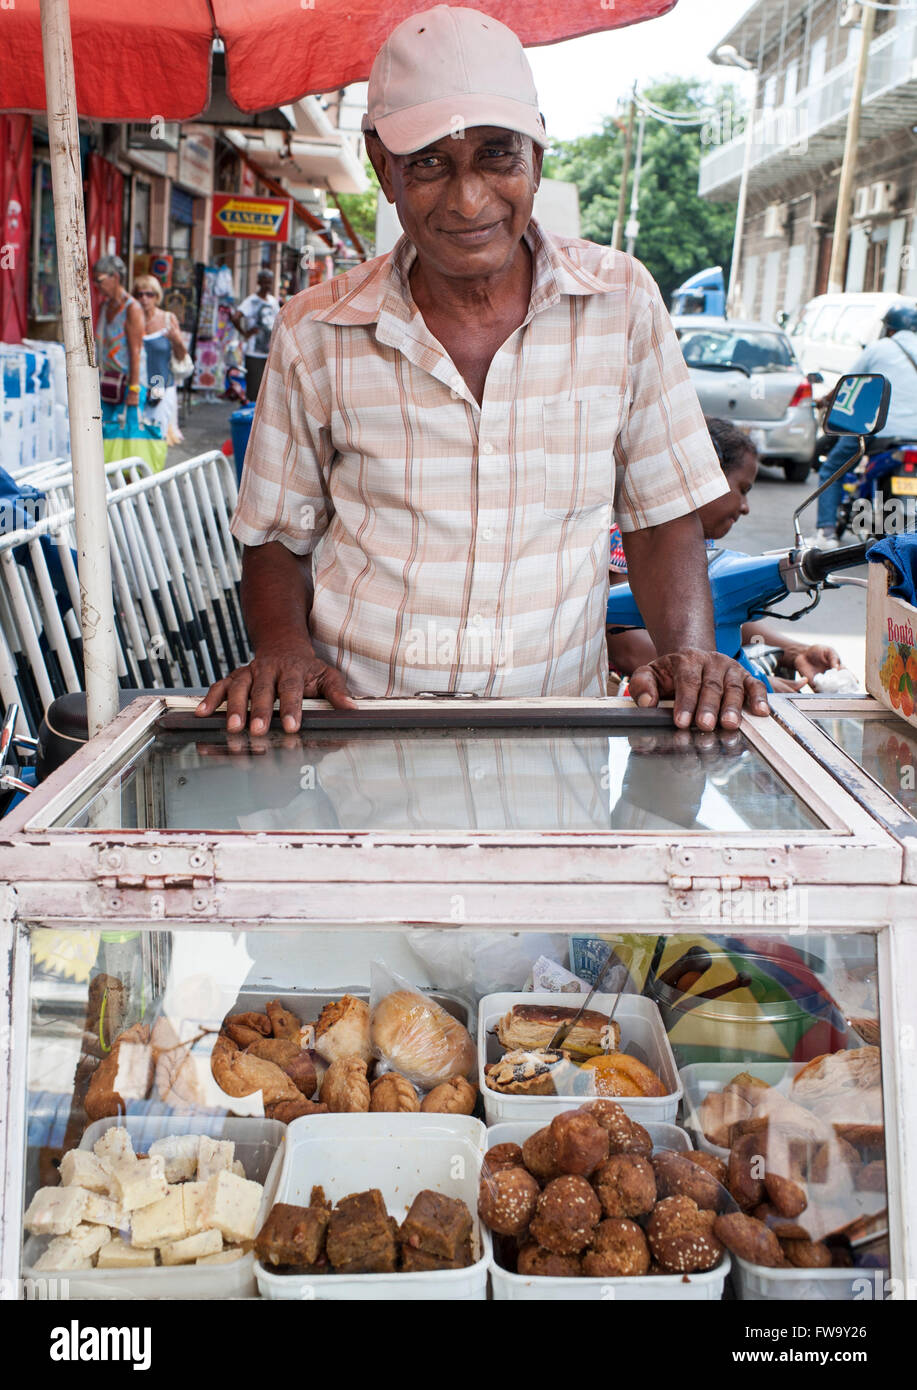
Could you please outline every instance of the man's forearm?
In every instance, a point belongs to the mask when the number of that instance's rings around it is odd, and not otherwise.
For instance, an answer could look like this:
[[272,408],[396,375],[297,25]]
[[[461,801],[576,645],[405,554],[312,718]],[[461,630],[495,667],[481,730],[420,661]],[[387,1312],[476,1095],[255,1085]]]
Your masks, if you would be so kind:
[[663,525],[622,535],[631,588],[649,633],[659,655],[686,649],[715,650],[715,626],[702,527],[698,516],[696,512]]
[[310,653],[312,648],[308,622],[312,596],[311,562],[308,556],[298,556],[277,540],[255,547],[246,547],[243,552],[241,596],[243,611],[253,651],[274,643],[301,642]]

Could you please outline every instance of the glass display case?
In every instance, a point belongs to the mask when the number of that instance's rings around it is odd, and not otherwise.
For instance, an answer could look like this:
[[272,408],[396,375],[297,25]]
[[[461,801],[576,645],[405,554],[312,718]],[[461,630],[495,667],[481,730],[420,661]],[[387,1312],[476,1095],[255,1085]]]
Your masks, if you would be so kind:
[[[299,735],[227,736],[219,723],[195,720],[192,701],[173,696],[138,700],[3,822],[4,947],[10,961],[8,1066],[2,1078],[4,1164],[2,1278],[65,1281],[67,1297],[873,1299],[899,1295],[914,1259],[917,1092],[908,979],[914,979],[914,889],[902,882],[903,840],[876,816],[860,781],[843,782],[777,720],[745,720],[734,734],[674,731],[669,710],[639,711],[629,701],[364,701],[352,715],[307,702]],[[595,1219],[567,1251],[550,1220],[550,1193],[575,1178]],[[377,1192],[361,1209],[375,1254],[353,1253],[345,1196]],[[293,1254],[277,1203],[317,1237],[310,1256]],[[692,1264],[675,1238],[669,1198],[688,1203]],[[509,1184],[531,1205],[509,1230],[500,1195]],[[627,1221],[627,1252],[608,1246],[601,1222]],[[565,1039],[556,1035],[596,983],[588,1013]],[[513,1179],[495,1177],[511,1152]]]

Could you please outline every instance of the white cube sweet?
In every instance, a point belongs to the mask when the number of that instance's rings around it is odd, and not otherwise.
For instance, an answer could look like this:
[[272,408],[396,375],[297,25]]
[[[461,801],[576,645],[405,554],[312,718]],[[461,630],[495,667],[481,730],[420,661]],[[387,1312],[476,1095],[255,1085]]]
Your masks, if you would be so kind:
[[234,1141],[213,1140],[210,1136],[200,1135],[197,1165],[197,1174],[198,1180],[205,1182],[220,1171],[231,1171],[234,1157]]
[[138,1248],[153,1248],[181,1239],[186,1234],[184,1220],[181,1185],[171,1186],[161,1199],[131,1212],[131,1243]]
[[193,1234],[171,1243],[159,1247],[160,1258],[163,1265],[178,1265],[192,1263],[200,1257],[204,1257],[221,1252],[224,1244],[219,1230],[212,1229]]
[[201,1136],[188,1134],[163,1136],[149,1146],[149,1157],[162,1156],[165,1166],[165,1175],[168,1182],[173,1183],[194,1179],[197,1171],[198,1151]]
[[99,1249],[96,1268],[126,1268],[156,1266],[156,1248],[142,1249],[127,1243],[120,1237],[116,1237]]
[[244,1165],[242,1161],[238,1159],[234,1159],[231,1168],[231,1172],[242,1178],[246,1178],[246,1173]]
[[109,1197],[91,1191],[82,1217],[83,1222],[102,1225],[117,1229],[128,1229],[130,1222],[130,1217],[127,1211],[115,1201]]
[[90,1150],[72,1149],[63,1155],[60,1167],[61,1183],[65,1186],[78,1186],[99,1194],[107,1194],[109,1190],[109,1178],[99,1158]]
[[181,1187],[185,1228],[185,1233],[189,1235],[205,1230],[201,1214],[203,1200],[207,1185],[203,1182],[195,1181],[183,1183]]
[[73,1229],[70,1233],[68,1239],[73,1240],[87,1255],[92,1256],[112,1239],[111,1232],[107,1226],[92,1224],[81,1224]]
[[245,1253],[241,1248],[232,1247],[210,1255],[199,1257],[195,1260],[195,1265],[221,1265],[233,1263],[241,1259]]
[[240,1178],[231,1172],[224,1170],[211,1177],[208,1181],[202,1202],[201,1215],[205,1227],[217,1227],[229,1244],[253,1239],[256,1233],[258,1213],[262,1197],[262,1187],[259,1183]]
[[45,1234],[57,1236],[64,1236],[81,1222],[90,1193],[85,1188],[71,1187],[41,1188],[36,1192],[23,1218],[25,1228],[35,1234]]
[[93,1146],[93,1152],[101,1160],[111,1163],[116,1163],[135,1156],[131,1139],[127,1130],[122,1127],[110,1127]]
[[40,1256],[33,1267],[35,1271],[45,1272],[58,1271],[69,1271],[93,1268],[93,1256],[85,1252],[80,1244],[66,1236],[53,1239],[45,1252]]
[[165,1175],[165,1164],[161,1154],[143,1161],[123,1162],[116,1165],[111,1169],[112,1184],[111,1195],[126,1210],[130,1212],[152,1205],[166,1196],[169,1187]]

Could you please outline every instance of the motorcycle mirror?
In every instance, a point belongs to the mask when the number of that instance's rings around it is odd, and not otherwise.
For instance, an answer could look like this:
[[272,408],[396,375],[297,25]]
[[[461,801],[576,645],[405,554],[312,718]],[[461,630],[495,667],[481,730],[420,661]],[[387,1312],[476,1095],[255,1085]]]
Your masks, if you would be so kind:
[[840,377],[829,399],[824,422],[825,433],[864,437],[878,434],[886,422],[891,388],[889,380],[881,374],[853,374]]

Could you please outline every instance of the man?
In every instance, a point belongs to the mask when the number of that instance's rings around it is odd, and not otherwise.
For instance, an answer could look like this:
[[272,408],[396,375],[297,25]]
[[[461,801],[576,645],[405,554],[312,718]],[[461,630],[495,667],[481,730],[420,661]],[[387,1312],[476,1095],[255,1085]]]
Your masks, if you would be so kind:
[[[867,346],[850,369],[850,374],[877,373],[886,376],[892,384],[888,413],[882,436],[871,439],[868,444],[870,453],[881,451],[892,438],[917,440],[917,309],[902,301],[891,306],[883,317],[884,336]],[[835,548],[838,544],[836,529],[837,510],[843,498],[843,474],[839,480],[820,495],[817,504],[817,534],[812,543],[822,548]],[[824,482],[845,463],[853,459],[861,447],[857,436],[840,436],[820,466],[819,479]]]
[[631,691],[643,706],[675,694],[677,725],[736,726],[743,703],[767,714],[765,691],[734,662],[716,653],[702,530],[695,509],[727,490],[659,291],[638,261],[574,238],[551,238],[531,217],[546,139],[530,68],[516,35],[477,10],[441,6],[399,24],[377,55],[369,82],[365,143],[385,195],[396,206],[405,234],[391,253],[293,298],[278,319],[248,450],[233,531],[244,545],[243,600],[255,658],[213,686],[197,712],[207,716],[225,699],[229,731],[267,729],[276,694],[285,731],[299,729],[303,695],[348,708],[354,695],[399,696],[430,689],[500,696],[604,696],[608,529],[614,497],[635,592],[661,657],[633,675]]
[[262,269],[257,276],[257,292],[248,296],[235,310],[231,310],[229,316],[231,321],[243,337],[244,344],[246,379],[246,394],[251,402],[258,396],[270,345],[272,333],[280,305],[279,301],[271,292],[274,277],[268,269]]

